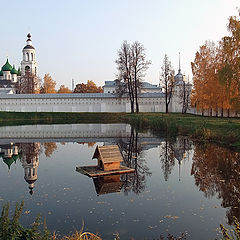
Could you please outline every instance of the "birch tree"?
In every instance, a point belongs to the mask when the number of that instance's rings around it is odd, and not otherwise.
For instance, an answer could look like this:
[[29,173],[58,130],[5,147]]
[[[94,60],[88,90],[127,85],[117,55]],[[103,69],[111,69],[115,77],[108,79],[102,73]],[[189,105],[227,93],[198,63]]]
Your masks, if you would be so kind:
[[167,114],[169,111],[169,105],[172,98],[173,91],[174,85],[174,71],[170,61],[169,60],[167,55],[165,54],[163,62],[161,69],[160,78],[160,83],[162,86],[165,93],[165,110]]

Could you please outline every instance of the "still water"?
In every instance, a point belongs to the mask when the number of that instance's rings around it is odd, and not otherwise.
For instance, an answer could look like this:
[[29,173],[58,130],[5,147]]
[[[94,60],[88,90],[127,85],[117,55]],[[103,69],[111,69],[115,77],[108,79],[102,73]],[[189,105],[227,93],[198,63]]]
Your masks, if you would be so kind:
[[[162,235],[166,237],[168,233],[178,236],[182,233],[186,234],[187,239],[212,239],[219,238],[219,224],[231,224],[233,216],[240,216],[239,206],[240,192],[240,162],[239,153],[211,144],[203,144],[195,143],[185,137],[180,136],[174,139],[159,138],[148,133],[136,133],[129,125],[121,124],[77,124],[73,125],[45,125],[0,127],[0,206],[10,201],[12,211],[16,202],[23,200],[25,204],[21,222],[26,226],[31,223],[39,213],[47,219],[48,228],[60,234],[67,234],[84,226],[85,230],[100,234],[103,239],[114,239],[114,234],[119,233],[121,239],[155,239]],[[83,166],[96,165],[98,161],[91,159],[97,145],[107,145],[118,144],[122,152],[126,165],[135,169],[135,173],[118,176],[92,179],[76,171],[76,166]]]

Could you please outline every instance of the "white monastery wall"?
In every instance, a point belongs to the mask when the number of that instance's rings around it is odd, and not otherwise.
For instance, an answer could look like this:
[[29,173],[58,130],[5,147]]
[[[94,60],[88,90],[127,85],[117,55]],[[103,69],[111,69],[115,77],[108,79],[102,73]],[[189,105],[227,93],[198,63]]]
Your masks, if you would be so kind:
[[[130,112],[130,100],[126,97],[119,98],[112,94],[97,93],[95,94],[13,94],[9,95],[5,94],[1,94],[0,99],[0,111],[27,112]],[[144,96],[139,98],[139,107],[141,112],[165,112],[165,107],[163,95],[156,93],[153,94],[147,93],[141,95]]]

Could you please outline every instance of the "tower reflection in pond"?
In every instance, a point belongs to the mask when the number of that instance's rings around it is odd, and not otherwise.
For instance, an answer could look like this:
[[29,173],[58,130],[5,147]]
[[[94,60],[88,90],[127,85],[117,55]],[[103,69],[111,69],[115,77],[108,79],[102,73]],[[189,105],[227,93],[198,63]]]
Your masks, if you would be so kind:
[[24,177],[25,181],[30,185],[28,186],[30,190],[29,192],[32,196],[33,192],[34,184],[38,177],[37,172],[39,164],[39,157],[40,147],[40,143],[21,143],[19,147],[22,153],[22,155],[20,160],[24,169]]
[[16,144],[12,143],[7,143],[9,144],[0,145],[0,157],[2,157],[4,163],[6,163],[8,167],[8,168],[10,172],[11,165],[19,159],[21,163],[24,170],[24,177],[25,181],[29,184],[29,186],[30,191],[29,192],[32,196],[33,192],[34,184],[38,177],[37,172],[37,171],[39,164],[40,143],[20,143]]
[[121,180],[120,175],[108,175],[110,176],[105,176],[93,178],[93,180],[95,188],[97,195],[107,194],[112,193],[120,192],[122,188],[123,184],[123,183]]

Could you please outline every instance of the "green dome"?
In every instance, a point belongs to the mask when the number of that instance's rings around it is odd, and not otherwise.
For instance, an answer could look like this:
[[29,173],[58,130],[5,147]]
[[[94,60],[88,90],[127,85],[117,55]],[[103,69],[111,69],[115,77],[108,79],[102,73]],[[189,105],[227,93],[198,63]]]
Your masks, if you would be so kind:
[[10,167],[14,161],[15,161],[13,157],[9,158],[10,157],[3,157],[4,164],[5,162],[10,170]]
[[18,74],[18,71],[16,70],[14,64],[13,67],[11,71],[11,74]]
[[0,70],[0,76],[3,76],[3,71]]
[[8,60],[8,58],[6,62],[4,66],[3,64],[2,71],[11,71],[12,70],[12,66],[9,64]]

